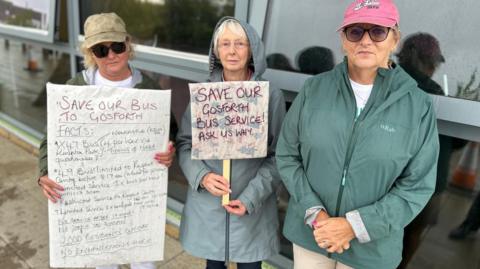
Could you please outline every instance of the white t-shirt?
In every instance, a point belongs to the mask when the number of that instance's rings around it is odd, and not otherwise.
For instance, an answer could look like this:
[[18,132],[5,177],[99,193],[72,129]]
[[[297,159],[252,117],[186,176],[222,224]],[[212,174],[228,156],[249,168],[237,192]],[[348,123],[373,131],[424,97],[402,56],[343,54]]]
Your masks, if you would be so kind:
[[121,87],[128,88],[133,88],[134,85],[132,85],[132,76],[130,76],[127,78],[123,80],[119,81],[112,81],[105,78],[101,75],[98,69],[97,69],[95,73],[94,81],[94,85],[103,86]]
[[355,98],[357,106],[357,110],[356,117],[358,117],[365,106],[368,100],[372,90],[373,86],[373,84],[366,85],[360,84],[350,79],[351,86],[354,93]]

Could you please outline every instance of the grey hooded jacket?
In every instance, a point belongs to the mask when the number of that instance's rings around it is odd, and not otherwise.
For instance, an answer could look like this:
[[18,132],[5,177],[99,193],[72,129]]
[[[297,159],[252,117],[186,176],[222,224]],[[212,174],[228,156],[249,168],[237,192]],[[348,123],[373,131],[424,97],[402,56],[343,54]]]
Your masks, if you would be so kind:
[[[269,114],[268,154],[266,158],[232,160],[231,199],[239,199],[246,206],[248,213],[240,217],[231,214],[230,221],[230,260],[236,262],[252,262],[264,260],[277,253],[279,249],[277,208],[275,190],[281,182],[276,168],[274,155],[277,140],[285,112],[285,105],[282,93],[278,90],[270,87]],[[183,116],[181,125],[177,139],[177,150],[180,165],[189,183],[187,198],[183,211],[180,229],[180,237],[183,248],[189,253],[195,256],[212,260],[225,260],[225,233],[226,211],[221,205],[221,197],[214,196],[199,186],[203,176],[210,172],[222,175],[222,160],[191,160],[191,113],[189,105]],[[245,22],[237,20],[243,27],[248,37],[252,54],[253,74],[251,80],[260,80],[266,68],[266,63],[263,43],[254,29]],[[215,82],[222,81],[222,66],[213,52],[213,39],[210,48],[210,76],[208,81]],[[215,29],[224,21],[233,18],[225,17],[220,20]]]

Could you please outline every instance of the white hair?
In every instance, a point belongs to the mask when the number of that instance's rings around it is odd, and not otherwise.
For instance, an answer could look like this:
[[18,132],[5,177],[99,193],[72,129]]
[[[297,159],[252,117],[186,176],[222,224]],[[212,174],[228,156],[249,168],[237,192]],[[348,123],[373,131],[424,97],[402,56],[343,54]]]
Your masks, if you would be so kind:
[[214,41],[213,48],[214,52],[217,57],[219,57],[218,54],[218,39],[222,36],[226,29],[230,30],[230,31],[239,36],[248,40],[248,38],[245,31],[239,22],[233,19],[228,19],[223,22],[220,25],[216,30],[213,36],[213,43]]

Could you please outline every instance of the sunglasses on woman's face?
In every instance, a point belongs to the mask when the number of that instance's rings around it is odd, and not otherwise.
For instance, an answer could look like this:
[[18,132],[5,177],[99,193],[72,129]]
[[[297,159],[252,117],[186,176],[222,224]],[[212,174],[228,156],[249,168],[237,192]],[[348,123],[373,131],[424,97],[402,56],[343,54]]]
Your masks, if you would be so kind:
[[353,25],[355,26],[346,27],[344,30],[345,35],[347,39],[351,42],[357,42],[361,40],[366,32],[368,33],[371,40],[375,42],[380,42],[384,41],[387,37],[390,30],[390,28],[389,27],[379,26],[374,26],[368,29],[362,27],[357,25]]
[[99,58],[103,58],[107,56],[109,52],[110,48],[115,54],[120,54],[126,51],[126,46],[125,42],[112,42],[110,46],[107,46],[102,44],[98,44],[92,47],[91,50],[96,57]]

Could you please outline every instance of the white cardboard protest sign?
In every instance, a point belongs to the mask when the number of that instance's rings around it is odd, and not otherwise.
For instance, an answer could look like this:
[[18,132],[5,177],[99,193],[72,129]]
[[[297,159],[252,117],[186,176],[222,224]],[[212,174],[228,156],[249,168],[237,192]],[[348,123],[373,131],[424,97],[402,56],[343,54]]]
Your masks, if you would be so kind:
[[234,81],[230,82],[198,83],[189,84],[191,100],[192,150],[192,159],[232,159],[259,158],[267,156],[268,116],[269,83],[264,81]]
[[65,188],[61,201],[56,204],[49,202],[50,263],[51,267],[81,267],[147,261],[162,260],[164,251],[164,239],[166,212],[167,168],[154,160],[155,153],[166,151],[169,137],[171,91],[142,90],[96,86],[75,86],[47,84],[48,109],[48,153],[49,177],[58,182]]

